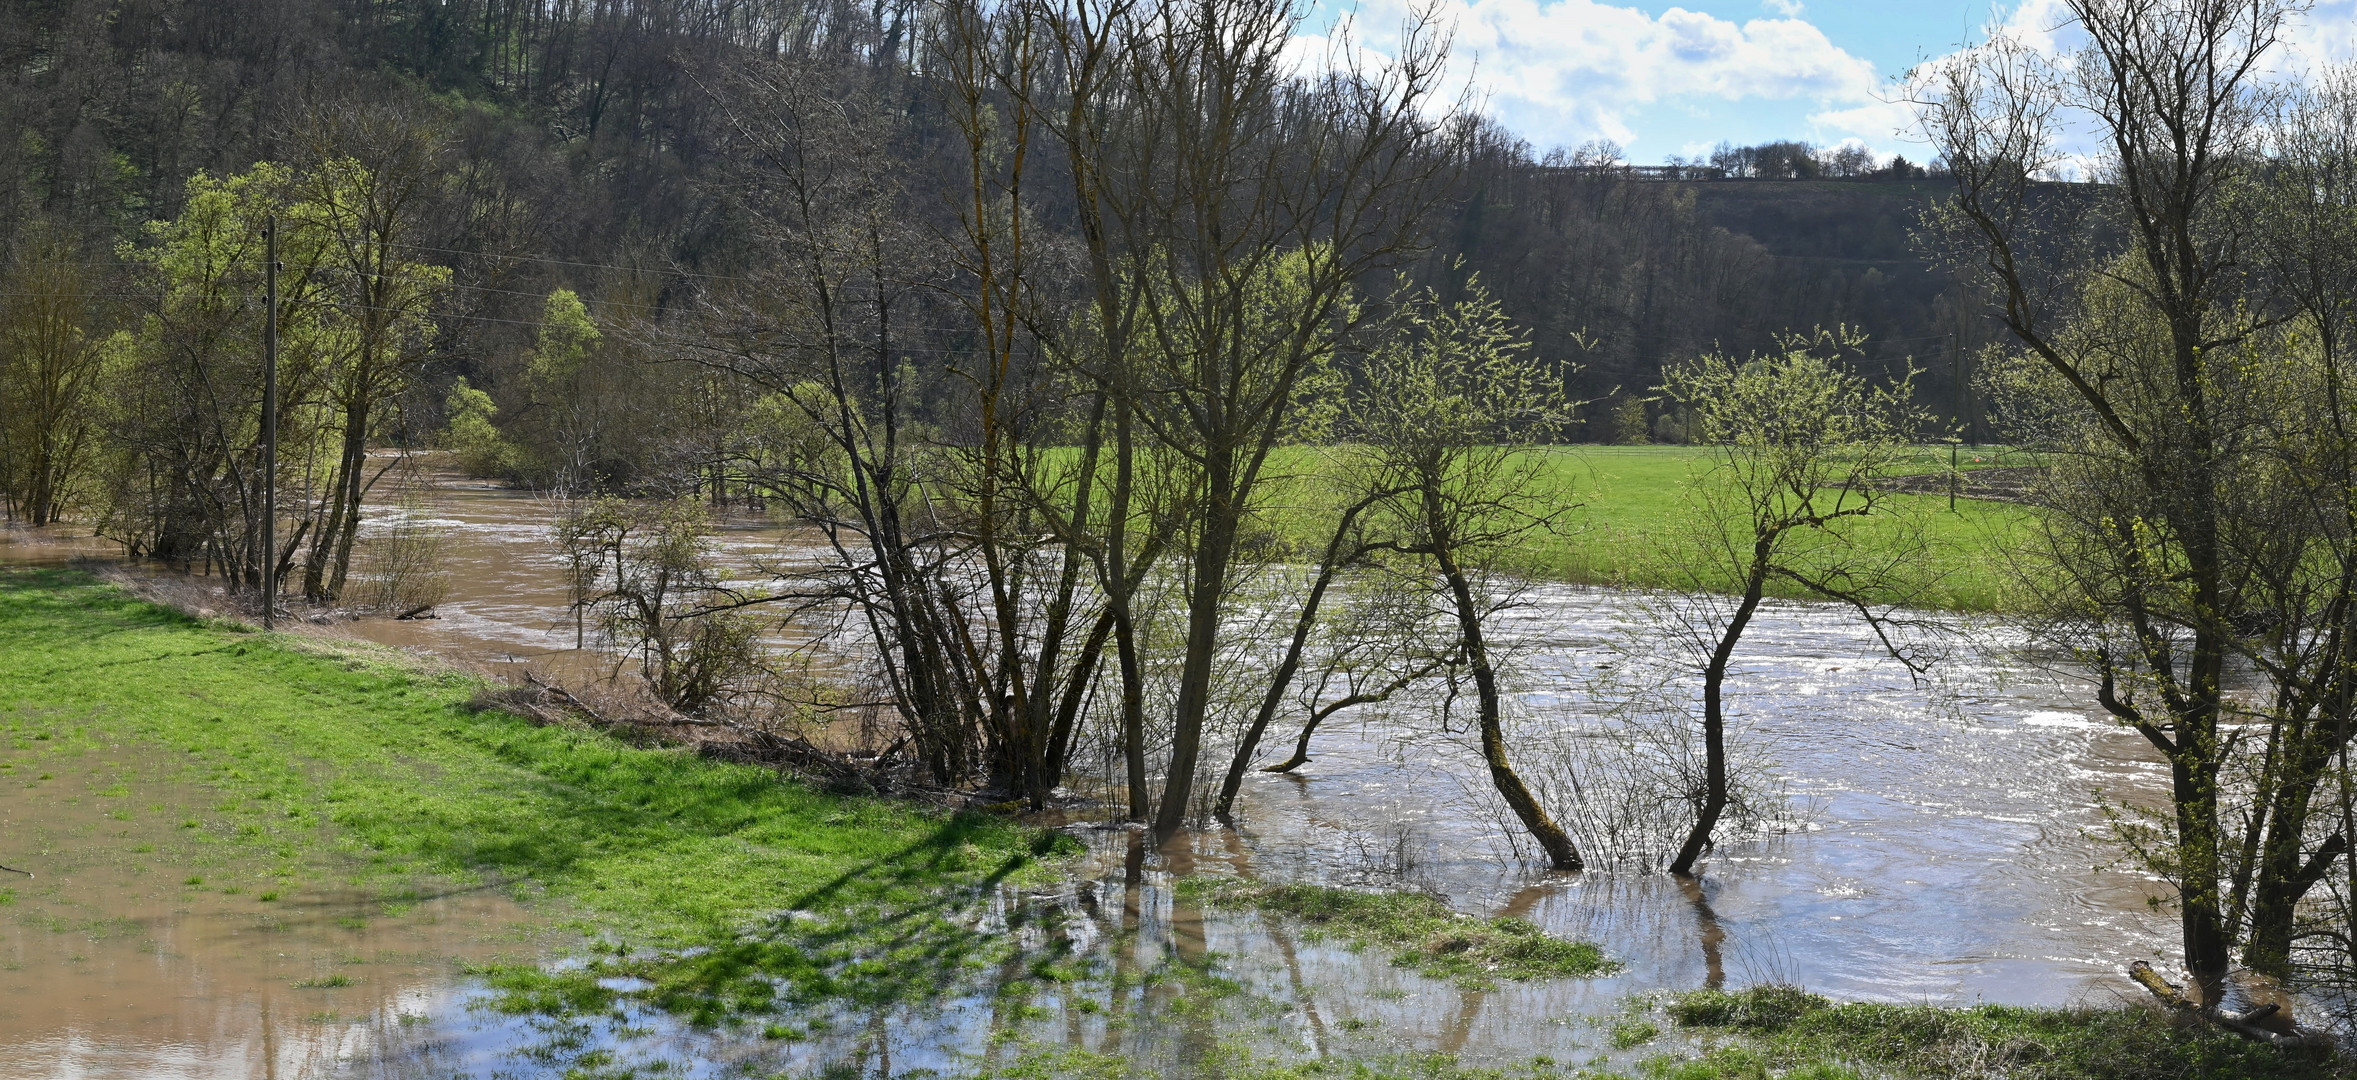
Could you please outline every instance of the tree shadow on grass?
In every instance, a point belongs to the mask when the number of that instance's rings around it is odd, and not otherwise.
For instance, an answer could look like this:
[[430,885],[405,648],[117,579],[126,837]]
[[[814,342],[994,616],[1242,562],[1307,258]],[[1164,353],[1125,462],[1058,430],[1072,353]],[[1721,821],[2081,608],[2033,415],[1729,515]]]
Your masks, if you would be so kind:
[[990,918],[994,894],[1035,857],[1056,851],[1058,837],[1048,833],[974,874],[968,854],[972,840],[997,832],[1004,824],[962,813],[926,836],[892,854],[869,861],[793,898],[791,909],[705,947],[666,958],[634,974],[653,983],[645,1002],[703,1026],[736,1016],[832,1002],[872,1010],[980,990],[978,981],[1021,952],[1016,933],[1026,916],[1020,903],[1008,908],[1001,923]]
[[[504,965],[477,970],[494,992],[489,1006],[497,1011],[559,1018],[608,1013],[625,997],[703,1028],[788,1008],[836,1005],[869,1011],[928,1002],[983,988],[978,981],[1020,951],[1011,930],[1022,923],[1019,907],[999,926],[986,917],[992,896],[1036,856],[1057,850],[1057,837],[1048,834],[976,871],[971,862],[972,840],[1000,836],[1005,823],[961,813],[907,846],[855,866],[789,899],[789,907],[736,930],[714,930],[706,940],[682,949],[595,959],[582,967],[559,970]],[[641,981],[634,989],[617,978]]]
[[[819,793],[756,767],[720,764],[497,713],[474,713],[440,695],[407,696],[410,676],[274,649],[238,647],[194,665],[153,668],[151,710],[179,709],[184,693],[237,720],[209,736],[235,759],[253,751],[314,773],[335,825],[366,848],[422,866],[540,884],[579,899],[593,921],[658,928],[667,947],[562,970],[484,969],[502,1011],[558,1014],[605,1010],[622,992],[700,1024],[793,1004],[833,1001],[873,1006],[938,998],[1013,955],[1012,936],[996,928],[1025,917],[1018,905],[1001,917],[991,899],[1023,866],[1074,841],[975,813],[940,818],[906,805]],[[192,628],[198,622],[104,586],[84,572],[0,569],[0,640],[18,636],[41,647],[41,662],[80,661],[78,667],[190,659],[183,650],[159,657],[138,631]],[[615,975],[644,979],[649,987],[621,992],[599,985]]]

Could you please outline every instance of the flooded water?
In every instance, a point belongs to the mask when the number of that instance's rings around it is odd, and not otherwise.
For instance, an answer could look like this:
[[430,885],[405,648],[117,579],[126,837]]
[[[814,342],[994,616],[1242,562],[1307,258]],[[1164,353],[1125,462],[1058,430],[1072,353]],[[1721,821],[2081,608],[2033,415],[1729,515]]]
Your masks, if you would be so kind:
[[[1812,604],[1770,606],[1744,640],[1730,684],[1750,749],[1790,785],[1801,829],[1770,839],[1727,845],[1707,859],[1700,889],[1656,873],[1541,875],[1506,868],[1497,824],[1466,812],[1473,756],[1440,740],[1401,740],[1380,724],[1326,734],[1312,764],[1289,776],[1255,775],[1246,790],[1243,838],[1260,877],[1346,879],[1367,863],[1398,865],[1405,879],[1459,899],[1471,912],[1517,908],[1556,933],[1592,938],[1634,963],[1621,982],[1668,988],[1783,978],[1842,999],[2056,1004],[2116,981],[2129,961],[2166,956],[2174,925],[2146,903],[2160,886],[2142,875],[2099,869],[2115,857],[2096,835],[2104,822],[2097,797],[2148,803],[2167,789],[2163,765],[2138,735],[2088,718],[2077,686],[1983,647],[1953,658],[1940,671],[1947,685],[1918,685],[1846,611]],[[1516,616],[1535,686],[1574,685],[1597,664],[1622,659],[1612,647],[1641,618],[1628,597],[1601,589],[1542,588]],[[1538,690],[1521,697],[1530,715],[1577,714],[1579,700]]]
[[44,754],[20,741],[0,782],[0,832],[15,863],[38,868],[36,877],[0,876],[0,1080],[67,1077],[183,1078],[328,1076],[396,1031],[433,1028],[436,1017],[455,1015],[467,990],[460,968],[466,961],[537,952],[530,935],[539,922],[501,893],[486,889],[445,889],[424,893],[284,887],[276,870],[183,826],[215,799],[203,788],[150,780],[135,748]]
[[[158,1015],[149,1060],[185,1044],[188,1076],[243,1076],[286,1030],[312,1031],[307,1047],[365,1075],[557,1075],[590,1053],[704,1076],[849,1063],[868,1076],[927,1067],[952,1072],[1028,1048],[1076,1048],[1176,1066],[1225,1039],[1270,1054],[1442,1051],[1500,1064],[1544,1054],[1572,1064],[1659,1051],[1659,1040],[1617,1050],[1609,1030],[1635,993],[1785,980],[1840,999],[2047,1004],[2110,999],[2128,962],[2171,955],[2172,921],[2148,903],[2159,883],[2109,866],[2100,799],[2149,803],[2165,793],[2165,771],[2142,739],[2096,718],[2085,686],[2024,659],[2007,630],[1985,631],[1919,684],[1845,611],[1815,605],[1771,604],[1745,639],[1733,683],[1746,745],[1788,785],[1796,829],[1719,848],[1696,883],[1630,869],[1551,875],[1514,860],[1504,826],[1485,807],[1478,757],[1423,718],[1343,714],[1320,731],[1309,765],[1290,775],[1250,774],[1234,828],[1192,833],[1162,852],[1144,852],[1129,832],[1077,823],[1095,853],[1060,893],[1002,900],[993,920],[1057,913],[1052,936],[1103,972],[1015,1010],[986,983],[917,1013],[818,1016],[786,1038],[745,1030],[696,1031],[633,1007],[579,1031],[472,1009],[466,980],[427,963],[357,984],[347,1000],[291,989],[286,973],[343,948],[324,930],[319,948],[278,960],[252,945],[222,946],[263,976],[228,978],[229,961],[176,960],[197,941],[287,940],[200,904],[148,917],[183,929],[108,939],[112,967],[21,946],[7,977],[30,986],[68,978],[92,1002],[153,981],[137,1009]],[[1468,989],[1391,966],[1384,957],[1302,938],[1275,919],[1188,904],[1170,885],[1188,873],[1430,890],[1466,913],[1525,917],[1552,934],[1593,940],[1626,966],[1612,977]],[[423,508],[443,528],[452,590],[435,620],[354,622],[360,637],[472,658],[578,665],[562,560],[547,541],[548,505],[515,492],[460,488],[435,491]],[[1645,620],[1632,597],[1594,588],[1536,589],[1503,633],[1525,657],[1515,713],[1527,733],[1588,723],[1581,689]],[[0,1006],[0,1031],[66,1048],[96,1005],[75,1011],[53,1004]],[[809,537],[751,520],[729,523],[721,537],[732,561],[788,559]],[[1181,1007],[1205,991],[1183,973],[1218,979],[1226,1013]],[[379,952],[452,955],[453,940],[406,940]],[[89,1051],[79,1075],[133,1075]],[[375,1018],[303,1029],[297,1019],[324,1013]],[[163,889],[136,911],[187,902]],[[223,989],[277,980],[272,997]],[[308,905],[333,927],[334,897]]]

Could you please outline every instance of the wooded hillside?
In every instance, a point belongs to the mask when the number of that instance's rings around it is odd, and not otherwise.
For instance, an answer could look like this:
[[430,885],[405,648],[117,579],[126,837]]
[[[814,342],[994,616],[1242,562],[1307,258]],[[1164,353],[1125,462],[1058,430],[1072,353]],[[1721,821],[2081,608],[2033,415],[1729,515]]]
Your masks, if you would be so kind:
[[[750,57],[781,54],[839,59],[912,122],[894,151],[922,169],[952,153],[939,87],[910,71],[925,7],[910,0],[856,4],[813,0],[38,0],[0,10],[0,114],[13,129],[0,139],[0,213],[11,249],[33,222],[64,226],[88,262],[114,270],[117,246],[185,209],[191,175],[235,176],[259,161],[303,158],[303,120],[340,101],[394,108],[445,129],[453,151],[417,254],[452,268],[452,286],[436,305],[433,358],[408,413],[417,429],[440,427],[447,390],[458,377],[514,405],[544,296],[571,287],[601,320],[655,314],[706,275],[740,274],[757,259],[725,201],[729,65]],[[1539,151],[1501,131],[1477,137],[1418,275],[1441,284],[1477,271],[1548,359],[1579,363],[1570,391],[1582,399],[1648,392],[1665,361],[1719,347],[1763,349],[1777,332],[1848,322],[1869,335],[1871,356],[1894,369],[1913,358],[1924,397],[1943,416],[1958,407],[1954,355],[1987,335],[1908,241],[1914,219],[1938,182],[1894,179],[1656,181]],[[1617,401],[1589,409],[1573,438],[1623,442],[1637,433]],[[1646,434],[1675,434],[1654,405]]]

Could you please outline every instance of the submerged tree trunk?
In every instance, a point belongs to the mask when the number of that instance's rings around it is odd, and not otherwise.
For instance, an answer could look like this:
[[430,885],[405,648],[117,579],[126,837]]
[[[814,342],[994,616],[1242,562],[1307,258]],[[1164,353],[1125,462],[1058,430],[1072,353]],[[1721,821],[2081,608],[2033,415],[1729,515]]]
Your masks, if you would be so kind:
[[1230,816],[1244,775],[1263,735],[1281,704],[1297,672],[1309,638],[1316,625],[1324,597],[1341,567],[1363,553],[1363,547],[1347,551],[1353,527],[1361,514],[1381,500],[1397,493],[1381,490],[1365,496],[1344,511],[1335,526],[1321,558],[1313,585],[1300,611],[1285,655],[1273,675],[1259,708],[1235,750],[1214,807],[1214,814],[1224,820]]
[[1729,803],[1728,777],[1723,688],[1732,653],[1762,600],[1774,540],[1772,536],[1758,539],[1744,592],[1736,610],[1719,637],[1704,671],[1705,796],[1694,824],[1669,868],[1672,875],[1689,876],[1703,851],[1711,844],[1714,829]]
[[1162,798],[1153,824],[1158,840],[1175,835],[1187,817],[1210,699],[1210,688],[1228,579],[1242,507],[1217,502],[1236,493],[1233,454],[1212,453],[1203,484],[1216,501],[1205,507],[1200,537],[1192,553],[1187,611],[1188,629],[1173,721],[1173,748]]
[[1585,865],[1570,837],[1553,821],[1513,768],[1504,742],[1497,677],[1486,646],[1481,612],[1463,568],[1458,563],[1433,491],[1428,490],[1425,497],[1426,517],[1433,527],[1432,552],[1449,591],[1458,621],[1464,659],[1473,674],[1477,693],[1482,750],[1495,788],[1545,852],[1552,870],[1581,871]]

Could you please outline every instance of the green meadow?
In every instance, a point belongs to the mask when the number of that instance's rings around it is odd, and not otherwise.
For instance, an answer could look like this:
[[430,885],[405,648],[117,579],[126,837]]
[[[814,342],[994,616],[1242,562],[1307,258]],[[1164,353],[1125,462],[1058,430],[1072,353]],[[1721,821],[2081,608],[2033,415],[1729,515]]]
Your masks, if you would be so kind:
[[[1711,565],[1692,556],[1690,538],[1701,486],[1715,482],[1708,449],[1682,446],[1572,446],[1539,450],[1548,487],[1542,501],[1560,512],[1554,528],[1536,534],[1503,561],[1501,569],[1535,580],[1648,588],[1732,589],[1733,577],[1694,569]],[[1855,544],[1889,549],[1912,535],[1925,543],[1908,595],[1887,597],[1921,607],[1988,612],[2018,609],[2020,569],[2010,553],[2019,550],[2033,526],[2032,511],[2021,505],[1965,498],[1951,502],[1946,496],[1897,495],[1890,502],[1894,513],[1863,520],[1850,531]],[[1316,550],[1332,517],[1316,495],[1318,458],[1298,452],[1272,463],[1271,484],[1260,502],[1269,525],[1298,553]],[[2027,463],[2018,456],[2003,460],[1993,448],[1977,448],[1961,453],[1961,469]],[[1927,449],[1919,466],[1923,473],[1943,472],[1949,467],[1945,449]]]

